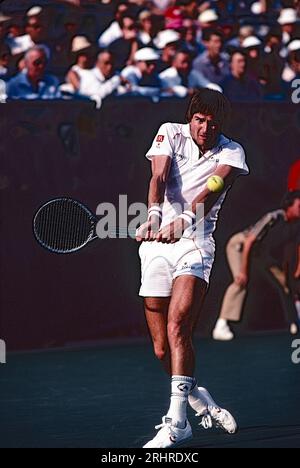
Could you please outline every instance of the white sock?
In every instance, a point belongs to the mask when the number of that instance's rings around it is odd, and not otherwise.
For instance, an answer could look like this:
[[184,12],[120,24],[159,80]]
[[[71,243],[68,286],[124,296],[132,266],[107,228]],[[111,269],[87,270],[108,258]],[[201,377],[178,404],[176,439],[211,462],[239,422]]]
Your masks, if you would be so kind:
[[188,398],[195,381],[194,377],[178,376],[172,376],[171,385],[171,401],[169,410],[166,417],[172,419],[172,423],[178,427],[185,428],[186,424],[187,416],[187,408]]
[[220,318],[220,320],[219,318],[216,324],[216,328],[222,328],[228,325],[228,324],[227,320],[223,319]]
[[191,392],[188,399],[190,405],[195,411],[201,415],[204,415],[207,411],[208,406],[219,407],[205,388],[201,387],[198,388],[197,383]]

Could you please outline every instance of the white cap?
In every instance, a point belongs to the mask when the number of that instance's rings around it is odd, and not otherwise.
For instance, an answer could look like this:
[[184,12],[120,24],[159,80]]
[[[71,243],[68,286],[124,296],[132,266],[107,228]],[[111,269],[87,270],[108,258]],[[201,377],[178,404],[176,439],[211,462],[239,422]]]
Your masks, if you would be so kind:
[[88,40],[86,36],[75,36],[72,42],[72,52],[75,53],[88,48],[92,46],[92,45]]
[[245,48],[253,48],[261,46],[262,44],[261,40],[255,36],[248,36],[242,43],[242,47]]
[[155,61],[160,59],[159,55],[154,49],[150,48],[144,48],[137,51],[134,56],[134,60],[137,62],[142,61]]
[[5,15],[1,12],[0,13],[0,23],[3,23],[8,21],[12,19],[12,18]]
[[262,7],[261,2],[258,1],[253,4],[252,3],[251,9],[252,13],[256,15],[261,14],[262,12]]
[[286,8],[282,10],[278,19],[278,23],[283,26],[284,25],[289,24],[293,24],[297,22],[298,20],[298,18],[296,10],[292,8]]
[[160,49],[164,49],[168,44],[174,43],[180,40],[180,34],[173,30],[170,29],[159,32],[154,42],[155,42],[156,47]]
[[40,6],[35,6],[31,8],[27,11],[26,16],[29,17],[37,16],[41,14],[42,12],[42,7]]
[[202,13],[199,15],[198,20],[201,23],[208,23],[217,21],[219,18],[215,10],[211,9],[207,9],[209,10],[206,10]]
[[300,50],[300,39],[296,39],[292,41],[291,41],[287,47],[288,52],[292,52]]

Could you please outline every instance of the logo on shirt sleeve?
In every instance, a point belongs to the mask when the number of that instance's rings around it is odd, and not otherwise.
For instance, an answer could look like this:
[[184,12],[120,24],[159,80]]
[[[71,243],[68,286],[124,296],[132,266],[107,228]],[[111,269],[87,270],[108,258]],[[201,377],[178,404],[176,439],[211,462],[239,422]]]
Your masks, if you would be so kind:
[[165,138],[165,136],[163,135],[158,135],[156,141],[159,143],[163,143],[163,142]]

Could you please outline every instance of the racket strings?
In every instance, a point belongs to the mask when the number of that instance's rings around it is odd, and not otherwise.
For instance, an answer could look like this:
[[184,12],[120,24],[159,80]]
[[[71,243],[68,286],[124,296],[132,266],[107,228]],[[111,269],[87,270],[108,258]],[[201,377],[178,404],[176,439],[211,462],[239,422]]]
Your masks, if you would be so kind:
[[94,232],[94,221],[92,215],[81,205],[69,199],[55,200],[41,208],[35,217],[34,228],[37,239],[46,247],[55,252],[61,253],[73,251],[85,245],[91,238]]

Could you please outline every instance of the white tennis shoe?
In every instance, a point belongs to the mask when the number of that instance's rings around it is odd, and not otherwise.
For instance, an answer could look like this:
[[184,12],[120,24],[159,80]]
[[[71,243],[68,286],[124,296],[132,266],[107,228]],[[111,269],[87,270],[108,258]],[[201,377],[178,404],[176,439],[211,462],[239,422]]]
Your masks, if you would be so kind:
[[178,427],[172,424],[172,419],[164,416],[162,420],[162,424],[155,427],[155,429],[159,431],[155,437],[142,448],[174,448],[179,446],[183,444],[192,438],[192,430],[189,422],[187,421],[184,429]]
[[209,406],[206,414],[197,413],[196,416],[202,418],[199,424],[205,429],[210,429],[214,427],[222,429],[229,434],[234,434],[237,432],[238,428],[237,424],[234,418],[230,413],[230,412],[224,409],[217,407]]

